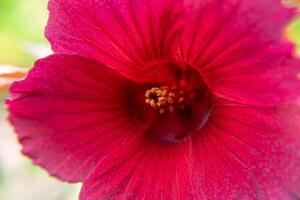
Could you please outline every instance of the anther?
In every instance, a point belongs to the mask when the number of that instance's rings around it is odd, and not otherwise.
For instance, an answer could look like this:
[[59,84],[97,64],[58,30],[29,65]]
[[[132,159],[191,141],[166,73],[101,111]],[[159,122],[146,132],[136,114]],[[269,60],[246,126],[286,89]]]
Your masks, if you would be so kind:
[[170,114],[174,112],[175,111],[175,107],[184,105],[185,98],[183,97],[184,93],[181,89],[178,94],[178,91],[176,87],[171,87],[171,88],[164,86],[162,87],[154,87],[149,90],[148,89],[145,93],[145,103],[154,108],[158,110],[160,114],[168,113]]
[[181,96],[178,100],[178,103],[183,103],[184,102],[184,98],[182,97]]
[[160,114],[164,114],[165,110],[163,109],[161,109],[159,110]]

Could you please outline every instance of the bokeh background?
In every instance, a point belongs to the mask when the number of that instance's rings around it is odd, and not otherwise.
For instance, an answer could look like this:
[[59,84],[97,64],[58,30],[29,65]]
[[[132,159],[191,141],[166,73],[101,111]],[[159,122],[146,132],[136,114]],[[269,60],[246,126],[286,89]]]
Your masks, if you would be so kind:
[[[19,153],[20,147],[13,132],[6,119],[7,115],[3,101],[7,96],[7,87],[2,86],[4,81],[0,82],[0,200],[74,200],[78,199],[80,184],[70,184],[62,182],[52,177],[49,177],[47,173],[39,167],[32,165],[31,161]],[[15,66],[21,69],[21,73],[32,66],[34,61],[38,58],[43,57],[51,53],[50,47],[44,37],[43,32],[48,17],[47,4],[47,0],[0,0],[0,73],[10,73],[15,70]],[[9,82],[9,76],[4,76]]]
[[[7,85],[13,78],[20,77],[32,66],[34,61],[51,53],[49,45],[44,37],[43,32],[48,17],[47,4],[47,0],[0,0],[0,200],[73,200],[78,199],[80,184],[67,184],[48,176],[48,174],[39,167],[32,165],[31,161],[19,153],[20,147],[13,132],[6,119],[7,115],[4,100],[7,96]],[[300,56],[300,18],[292,23],[286,30],[286,35],[297,44],[297,51]],[[296,2],[300,0],[290,0]]]

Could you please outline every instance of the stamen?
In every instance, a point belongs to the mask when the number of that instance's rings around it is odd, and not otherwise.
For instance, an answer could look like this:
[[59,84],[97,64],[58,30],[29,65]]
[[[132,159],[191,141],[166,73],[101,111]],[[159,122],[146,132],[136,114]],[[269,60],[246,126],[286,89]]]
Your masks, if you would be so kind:
[[184,98],[182,97],[181,96],[178,100],[178,103],[183,103],[184,102]]
[[175,111],[175,107],[179,107],[180,108],[185,106],[185,104],[184,91],[180,90],[180,91],[175,87],[170,88],[166,86],[162,86],[164,87],[154,87],[149,90],[148,89],[145,93],[145,103],[152,107],[158,110],[160,114],[164,114],[167,113],[171,114]]
[[162,114],[166,111],[163,109],[161,109],[159,110],[160,114]]

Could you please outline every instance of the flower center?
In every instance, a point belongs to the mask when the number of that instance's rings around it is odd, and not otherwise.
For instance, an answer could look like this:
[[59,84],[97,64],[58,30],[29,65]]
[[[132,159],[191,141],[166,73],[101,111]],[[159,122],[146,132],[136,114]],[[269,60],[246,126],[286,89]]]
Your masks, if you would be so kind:
[[173,113],[176,108],[183,109],[185,108],[185,103],[184,91],[180,90],[176,87],[171,87],[163,86],[161,87],[154,87],[150,89],[145,92],[145,103],[149,105],[151,107],[159,111],[160,114],[170,113],[169,114]]
[[188,136],[194,133],[198,133],[208,121],[212,109],[213,97],[204,80],[199,72],[191,66],[183,63],[167,62],[159,62],[149,66],[141,75],[141,80],[137,81],[144,84],[141,88],[139,98],[142,105],[139,111],[144,114],[145,118],[151,122],[145,135],[153,141],[164,144],[167,143],[178,143]]

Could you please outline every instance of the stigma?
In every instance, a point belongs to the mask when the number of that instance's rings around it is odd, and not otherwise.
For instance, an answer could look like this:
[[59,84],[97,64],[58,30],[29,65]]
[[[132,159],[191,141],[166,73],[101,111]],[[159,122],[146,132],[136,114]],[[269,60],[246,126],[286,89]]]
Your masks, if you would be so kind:
[[151,107],[155,109],[161,114],[172,114],[177,108],[184,109],[185,105],[185,102],[184,91],[176,89],[178,88],[176,87],[171,87],[163,86],[161,87],[154,87],[150,89],[145,92],[145,103],[149,105]]

